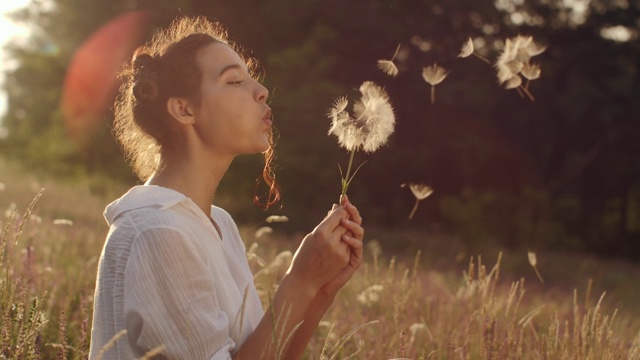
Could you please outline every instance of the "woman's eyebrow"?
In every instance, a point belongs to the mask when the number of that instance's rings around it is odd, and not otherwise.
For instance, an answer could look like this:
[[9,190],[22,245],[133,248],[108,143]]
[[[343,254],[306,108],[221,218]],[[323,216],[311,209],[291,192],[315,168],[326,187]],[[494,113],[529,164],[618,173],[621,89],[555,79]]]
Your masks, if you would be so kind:
[[225,66],[220,72],[219,76],[222,76],[226,71],[234,69],[243,70],[247,71],[246,70],[246,68],[239,64],[232,64]]

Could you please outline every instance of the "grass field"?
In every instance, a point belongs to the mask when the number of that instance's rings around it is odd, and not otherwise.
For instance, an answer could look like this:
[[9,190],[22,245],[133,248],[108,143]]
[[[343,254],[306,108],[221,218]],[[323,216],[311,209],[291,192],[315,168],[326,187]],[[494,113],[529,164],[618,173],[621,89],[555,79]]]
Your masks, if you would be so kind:
[[[611,260],[607,261],[584,255],[560,253],[537,253],[538,268],[546,283],[541,283],[528,263],[526,251],[501,253],[500,249],[488,249],[480,254],[466,254],[462,242],[444,236],[386,229],[367,229],[366,261],[361,270],[341,292],[309,345],[306,358],[311,359],[611,359],[640,359],[639,317],[640,313],[640,266]],[[105,205],[126,190],[128,186],[101,181],[59,182],[29,173],[0,159],[0,346],[0,359],[83,359],[87,357],[94,285],[97,262],[107,229],[101,214]],[[300,237],[283,235],[277,230],[256,239],[257,226],[241,226],[258,289],[265,303],[286,267]],[[39,193],[40,197],[32,210],[28,206]]]

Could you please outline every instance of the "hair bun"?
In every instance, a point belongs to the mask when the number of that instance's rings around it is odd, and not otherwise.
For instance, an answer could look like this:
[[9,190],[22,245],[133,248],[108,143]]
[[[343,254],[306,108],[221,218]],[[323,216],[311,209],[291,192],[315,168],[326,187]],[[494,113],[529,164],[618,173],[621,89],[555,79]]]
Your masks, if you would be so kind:
[[138,101],[153,101],[158,97],[157,70],[157,62],[154,57],[146,53],[136,54],[132,62],[134,73],[133,95],[135,96]]

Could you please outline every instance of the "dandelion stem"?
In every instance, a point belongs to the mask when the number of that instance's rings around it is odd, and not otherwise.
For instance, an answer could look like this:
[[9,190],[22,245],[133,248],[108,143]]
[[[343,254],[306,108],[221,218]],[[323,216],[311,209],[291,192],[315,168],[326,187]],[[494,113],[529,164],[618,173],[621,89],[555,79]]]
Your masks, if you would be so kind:
[[476,57],[485,62],[488,64],[491,64],[491,62],[486,58],[474,52],[474,53],[471,54],[475,56],[476,56]]
[[538,267],[533,266],[534,271],[538,278],[541,282],[543,285],[544,283],[544,281],[542,277],[537,268]]
[[431,104],[435,104],[435,87],[433,84],[431,87]]
[[416,201],[414,206],[409,216],[409,220],[411,220],[412,219],[414,215],[417,210],[419,203],[420,200],[416,198]]
[[390,61],[393,61],[396,57],[398,53],[401,46],[401,44],[398,44],[397,48],[393,56]]
[[341,200],[346,193],[350,182],[351,181],[350,176],[351,171],[355,152],[354,148],[351,152],[349,161],[346,174],[342,182],[342,191],[340,199]]
[[527,87],[520,85],[519,89],[530,99],[530,101],[534,102],[535,100],[534,96],[531,93]]

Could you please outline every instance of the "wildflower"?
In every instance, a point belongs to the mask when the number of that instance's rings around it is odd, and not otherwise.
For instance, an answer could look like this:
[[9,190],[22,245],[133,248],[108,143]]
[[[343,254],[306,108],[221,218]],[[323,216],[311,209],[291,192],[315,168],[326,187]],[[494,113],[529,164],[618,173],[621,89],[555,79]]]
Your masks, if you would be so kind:
[[[416,200],[415,204],[409,216],[409,219],[412,219],[418,207],[420,201],[425,199],[432,194],[434,190],[429,185],[423,184],[409,183],[409,187]],[[408,184],[402,184],[401,187],[404,187]]]
[[382,59],[384,60],[378,60],[378,68],[384,72],[386,74],[390,76],[395,77],[398,75],[399,71],[397,67],[394,62],[393,62],[399,51],[400,47],[400,45],[399,44],[393,56],[390,60]]
[[346,194],[349,184],[359,169],[359,167],[351,174],[352,165],[355,151],[373,152],[386,143],[387,139],[393,132],[395,124],[395,116],[386,91],[372,82],[368,81],[362,84],[359,89],[363,97],[355,103],[353,108],[354,118],[347,111],[348,100],[344,97],[337,99],[328,114],[332,121],[331,127],[328,133],[337,137],[340,145],[350,152],[350,158],[346,174],[342,179],[342,195]]
[[423,68],[422,74],[423,78],[427,83],[431,85],[431,104],[435,104],[435,86],[441,83],[446,77],[448,75],[448,71],[442,67],[441,67],[436,64],[434,64]]
[[289,220],[287,216],[276,215],[272,215],[268,217],[267,217],[265,221],[268,223],[273,223],[286,222]]

